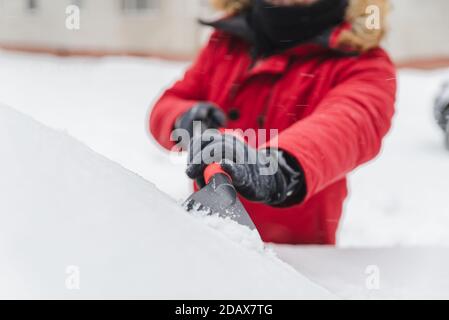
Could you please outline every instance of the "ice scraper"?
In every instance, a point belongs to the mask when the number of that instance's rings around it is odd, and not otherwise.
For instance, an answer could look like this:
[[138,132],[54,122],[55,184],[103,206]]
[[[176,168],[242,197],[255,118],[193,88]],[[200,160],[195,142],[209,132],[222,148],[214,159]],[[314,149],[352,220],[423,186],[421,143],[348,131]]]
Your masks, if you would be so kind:
[[232,183],[231,177],[225,172],[223,170],[219,164],[211,164],[206,169],[204,175],[206,183],[206,186],[188,198],[184,204],[184,205],[188,212],[194,210],[207,212],[209,214],[217,214],[221,217],[225,218],[229,218],[243,225],[247,226],[253,230],[257,230],[252,220],[240,201],[236,190]]

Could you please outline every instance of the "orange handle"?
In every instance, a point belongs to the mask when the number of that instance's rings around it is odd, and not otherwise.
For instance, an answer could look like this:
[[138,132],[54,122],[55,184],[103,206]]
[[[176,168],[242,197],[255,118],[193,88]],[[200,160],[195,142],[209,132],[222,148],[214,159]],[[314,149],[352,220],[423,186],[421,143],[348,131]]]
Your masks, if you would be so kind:
[[208,166],[207,167],[204,172],[204,177],[207,185],[215,175],[222,174],[226,176],[231,180],[231,179],[230,175],[223,170],[220,164],[216,163],[215,163]]
[[[230,181],[231,180],[232,180],[229,174],[226,173],[222,168],[220,164],[216,163],[208,165],[204,172],[204,176],[206,184],[208,184],[213,177],[218,174],[222,174],[228,177]],[[221,134],[225,134],[225,128],[220,128],[218,129]]]

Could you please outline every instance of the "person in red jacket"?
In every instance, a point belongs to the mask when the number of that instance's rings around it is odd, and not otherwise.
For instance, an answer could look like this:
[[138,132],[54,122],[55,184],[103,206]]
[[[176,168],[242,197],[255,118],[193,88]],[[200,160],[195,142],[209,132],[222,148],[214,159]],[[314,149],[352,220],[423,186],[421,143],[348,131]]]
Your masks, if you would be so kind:
[[[246,163],[236,161],[235,154],[225,152],[214,155],[231,178],[264,241],[268,242],[294,244],[334,244],[344,202],[348,194],[346,176],[359,166],[374,158],[380,152],[382,140],[389,130],[394,112],[396,89],[396,72],[393,64],[385,51],[379,47],[385,28],[385,17],[388,6],[387,0],[215,0],[214,2],[230,13],[224,18],[207,24],[216,28],[209,41],[182,79],[165,92],[152,110],[150,121],[151,132],[160,144],[170,150],[176,143],[171,135],[174,129],[183,129],[193,133],[193,121],[201,121],[206,128],[251,129],[278,130],[277,138],[262,144],[252,144],[225,134],[211,141],[203,138],[197,148],[190,148],[190,160],[186,174],[201,185],[205,164],[199,155],[218,145],[225,150],[236,148],[265,161]],[[261,174],[267,162],[274,161],[278,168],[272,175]]]

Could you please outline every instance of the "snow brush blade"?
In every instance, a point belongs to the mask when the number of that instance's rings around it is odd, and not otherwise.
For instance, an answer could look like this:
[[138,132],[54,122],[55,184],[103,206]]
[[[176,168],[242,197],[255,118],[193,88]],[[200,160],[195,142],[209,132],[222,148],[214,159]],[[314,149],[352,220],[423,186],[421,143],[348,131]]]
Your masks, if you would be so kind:
[[217,214],[221,217],[225,218],[229,218],[237,222],[242,225],[248,226],[252,230],[257,230],[249,215],[238,198],[237,193],[228,175],[222,173],[218,173],[207,179],[208,183],[205,187],[191,196],[184,204],[184,206],[188,212],[193,210],[206,212],[208,215]]

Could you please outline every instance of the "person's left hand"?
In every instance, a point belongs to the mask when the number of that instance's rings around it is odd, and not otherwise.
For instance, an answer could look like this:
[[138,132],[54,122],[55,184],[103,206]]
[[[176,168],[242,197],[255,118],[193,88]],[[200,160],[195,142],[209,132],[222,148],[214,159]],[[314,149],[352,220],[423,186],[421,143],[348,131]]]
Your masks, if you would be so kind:
[[236,189],[239,194],[251,201],[264,203],[273,206],[281,204],[286,200],[288,192],[288,185],[287,180],[282,171],[278,166],[277,156],[278,150],[268,149],[258,150],[249,146],[247,143],[231,135],[223,134],[216,132],[206,137],[204,135],[192,139],[189,151],[189,163],[186,173],[192,179],[196,179],[200,186],[204,185],[203,173],[208,164],[217,163],[221,164],[224,171],[229,174]]

